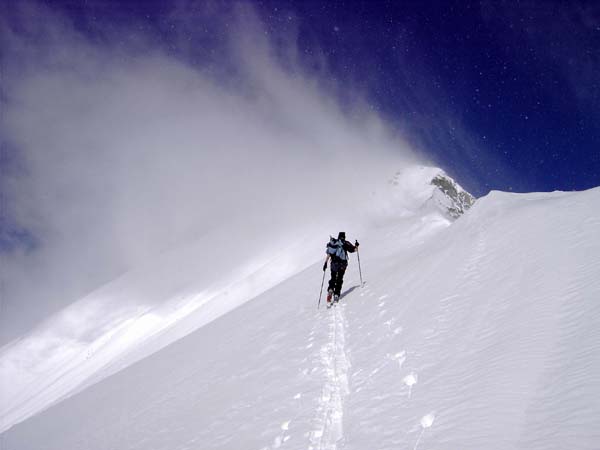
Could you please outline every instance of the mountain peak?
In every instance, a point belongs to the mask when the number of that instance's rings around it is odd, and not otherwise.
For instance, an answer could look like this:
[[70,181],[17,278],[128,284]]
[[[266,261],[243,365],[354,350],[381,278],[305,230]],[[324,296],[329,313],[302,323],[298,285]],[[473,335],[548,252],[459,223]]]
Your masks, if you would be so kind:
[[436,187],[433,195],[433,199],[448,217],[456,219],[466,212],[474,203],[476,198],[464,189],[450,177],[442,171],[431,179],[430,184]]
[[414,166],[396,172],[388,182],[393,188],[394,205],[400,208],[412,211],[422,211],[423,206],[428,205],[441,212],[443,216],[450,220],[455,220],[467,211],[474,203],[476,199],[440,168],[424,166]]

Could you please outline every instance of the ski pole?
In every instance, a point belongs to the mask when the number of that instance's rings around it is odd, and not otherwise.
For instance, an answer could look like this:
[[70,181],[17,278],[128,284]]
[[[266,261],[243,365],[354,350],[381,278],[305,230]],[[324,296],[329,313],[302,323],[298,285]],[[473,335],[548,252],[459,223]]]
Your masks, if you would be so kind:
[[[361,287],[363,286],[362,274],[360,260],[360,256],[358,246],[356,248],[358,260],[359,274],[360,275]],[[355,245],[359,243],[356,240]]]
[[321,296],[322,298],[322,293],[324,282],[326,271],[327,270],[323,270],[323,278],[321,287],[320,292],[318,303],[318,310],[320,306]]

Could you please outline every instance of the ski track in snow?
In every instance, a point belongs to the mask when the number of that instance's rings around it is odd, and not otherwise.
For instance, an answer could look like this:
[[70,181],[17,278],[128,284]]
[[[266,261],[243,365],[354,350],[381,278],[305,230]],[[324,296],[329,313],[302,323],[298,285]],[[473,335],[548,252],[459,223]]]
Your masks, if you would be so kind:
[[[318,358],[320,362],[320,369],[325,375],[314,422],[315,426],[310,436],[310,445],[307,450],[335,450],[346,447],[347,442],[344,433],[344,402],[350,394],[350,348],[347,344],[347,330],[349,326],[345,311],[347,305],[343,303],[327,311],[328,338],[318,351]],[[407,349],[392,353],[386,353],[384,359],[364,378],[356,380],[359,393],[367,385],[371,385],[374,378],[390,365],[402,373],[401,382],[406,392],[405,402],[409,402],[412,396],[412,390],[419,380],[418,372],[414,370],[406,371],[403,367],[408,357]],[[374,316],[383,332],[380,336],[385,342],[384,346],[390,345],[395,346],[395,342],[402,331],[402,326],[397,326],[395,317],[390,318],[386,307],[386,301],[391,300],[388,293],[380,294],[368,287],[361,290],[360,297],[365,297],[370,303],[375,300],[380,312]],[[406,442],[412,442],[411,449],[418,450],[427,429],[432,427],[436,415],[432,411],[422,416],[418,415],[414,416],[415,424],[413,428],[404,431]],[[485,243],[479,238],[475,251],[467,265],[471,273],[469,278],[476,277],[477,264],[481,259],[484,252]],[[388,386],[390,393],[394,392],[394,387]],[[360,369],[352,378],[361,373]],[[454,295],[443,300],[453,299]]]
[[348,371],[350,367],[349,359],[346,353],[346,336],[345,331],[347,324],[343,305],[338,305],[327,311],[328,329],[328,340],[319,350],[321,369],[325,377],[318,405],[315,421],[315,428],[311,434],[309,450],[336,450],[339,444],[343,442],[344,434],[343,428],[344,410],[344,398],[349,394]]

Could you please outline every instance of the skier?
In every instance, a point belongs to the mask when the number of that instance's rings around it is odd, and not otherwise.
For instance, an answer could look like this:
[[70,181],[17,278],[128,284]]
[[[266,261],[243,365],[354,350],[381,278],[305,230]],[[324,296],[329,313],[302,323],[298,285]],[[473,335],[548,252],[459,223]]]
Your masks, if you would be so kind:
[[331,260],[331,278],[328,284],[327,304],[329,308],[332,304],[332,296],[335,303],[339,302],[339,299],[342,287],[344,274],[348,264],[348,252],[352,253],[356,251],[359,246],[358,240],[354,245],[345,240],[345,232],[339,232],[337,239],[331,237],[326,249],[327,257],[322,270],[326,272],[328,261]]

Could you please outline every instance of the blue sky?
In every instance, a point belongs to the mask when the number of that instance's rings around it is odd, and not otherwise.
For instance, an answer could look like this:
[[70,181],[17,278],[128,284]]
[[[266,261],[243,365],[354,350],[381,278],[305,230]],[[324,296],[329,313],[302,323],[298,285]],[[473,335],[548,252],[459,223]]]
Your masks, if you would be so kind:
[[[301,41],[310,55],[312,45],[322,47],[337,77],[365,85],[375,108],[408,131],[414,141],[436,155],[441,164],[460,175],[467,166],[477,180],[465,180],[478,196],[490,189],[532,191],[583,189],[600,185],[600,8],[596,2],[477,2],[459,1],[409,2],[289,2],[289,9],[298,11]],[[281,2],[266,2],[262,8],[269,22],[281,23]]]
[[510,1],[462,1],[413,1],[291,2],[271,1],[259,2],[266,21],[276,31],[286,26],[286,16],[298,21],[298,40],[309,61],[317,48],[322,51],[333,74],[341,80],[360,86],[368,92],[372,106],[409,133],[414,142],[436,155],[442,165],[459,177],[466,172],[474,173],[475,179],[466,177],[465,182],[478,196],[492,189],[523,191],[578,190],[600,185],[600,6],[598,2]]

